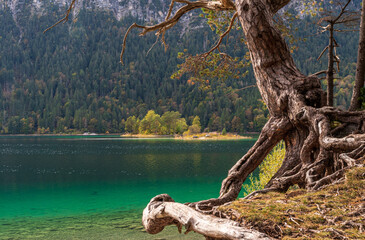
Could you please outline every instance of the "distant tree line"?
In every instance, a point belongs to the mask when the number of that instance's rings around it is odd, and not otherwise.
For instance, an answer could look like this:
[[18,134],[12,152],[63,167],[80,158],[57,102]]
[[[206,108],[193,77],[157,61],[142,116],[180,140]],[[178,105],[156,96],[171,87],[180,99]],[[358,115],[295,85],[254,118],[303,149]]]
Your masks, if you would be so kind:
[[[63,25],[43,36],[42,30],[54,22],[54,15],[63,14],[54,6],[46,15],[38,16],[32,15],[31,11],[21,11],[17,19],[22,35],[8,8],[0,11],[0,122],[0,134],[63,133],[80,133],[85,132],[108,133],[120,133],[132,131],[125,125],[129,118],[133,118],[143,120],[152,108],[161,120],[165,114],[175,115],[182,114],[179,118],[184,119],[189,131],[196,116],[200,119],[201,130],[237,132],[258,132],[267,120],[268,112],[260,99],[259,91],[255,88],[244,89],[253,84],[254,78],[251,69],[242,69],[249,72],[245,78],[220,81],[211,81],[208,89],[202,89],[197,85],[189,84],[186,76],[170,79],[180,62],[177,58],[178,53],[186,49],[192,54],[206,50],[214,44],[214,36],[210,29],[206,28],[183,34],[177,30],[169,32],[166,37],[169,47],[166,52],[158,45],[146,55],[147,51],[155,41],[154,36],[147,36],[141,40],[134,31],[128,38],[128,48],[124,55],[125,67],[119,64],[120,40],[131,22],[136,20],[129,17],[119,22],[110,13],[91,10],[82,10],[77,21],[69,25]],[[335,75],[335,105],[349,106],[351,95],[351,87],[355,74],[356,50],[350,46],[355,46],[358,40],[355,34],[342,34],[337,40],[339,44],[346,42],[338,51],[338,55],[347,65],[341,67],[341,71]],[[317,57],[327,42],[326,36],[316,36],[314,31],[308,24],[309,18],[300,27],[295,37],[308,37],[306,42],[298,43],[299,49],[294,52],[295,60],[304,73],[311,73],[326,69],[326,62],[317,62]],[[182,119],[178,128],[169,124],[156,130],[161,133],[179,133],[185,128]],[[240,39],[233,30],[229,36],[229,46],[241,45]],[[245,56],[245,49],[234,48],[225,50],[233,56]],[[141,130],[153,133],[156,129],[144,127],[148,120],[142,124]],[[199,25],[199,21],[192,21],[192,25]],[[221,49],[227,48],[223,43]]]

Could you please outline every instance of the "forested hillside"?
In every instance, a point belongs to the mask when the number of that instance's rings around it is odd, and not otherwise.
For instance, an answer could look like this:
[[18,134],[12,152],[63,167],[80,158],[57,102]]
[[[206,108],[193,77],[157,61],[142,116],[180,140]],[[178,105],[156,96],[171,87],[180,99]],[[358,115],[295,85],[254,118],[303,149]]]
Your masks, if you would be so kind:
[[[76,20],[67,24],[61,25],[44,35],[43,30],[54,23],[61,16],[63,9],[54,6],[42,15],[32,14],[32,11],[23,11],[15,21],[9,10],[5,7],[0,13],[0,128],[2,134],[33,133],[68,133],[81,132],[114,133],[125,132],[125,121],[131,116],[142,119],[150,109],[161,115],[168,111],[178,111],[190,126],[195,116],[199,116],[203,130],[218,131],[226,130],[238,132],[259,131],[267,119],[268,113],[256,88],[241,89],[255,83],[251,69],[241,69],[248,72],[245,78],[210,82],[210,88],[199,88],[198,84],[188,83],[189,76],[171,79],[171,75],[176,72],[181,61],[177,56],[186,49],[192,54],[208,51],[218,37],[208,27],[203,25],[204,18],[193,17],[189,20],[193,30],[188,31],[179,24],[165,37],[169,47],[166,52],[159,43],[146,55],[156,39],[153,34],[140,38],[136,30],[128,37],[127,48],[124,57],[124,67],[118,62],[123,36],[130,24],[137,20],[129,16],[120,21],[116,20],[111,13],[93,9],[81,10]],[[307,39],[294,44],[299,48],[294,51],[294,57],[299,67],[307,74],[326,69],[327,64],[326,55],[319,61],[315,60],[328,42],[327,33],[317,34],[318,28],[309,17],[306,21],[298,21],[298,31],[293,34],[298,38]],[[341,59],[341,69],[335,91],[337,104],[345,107],[349,105],[354,77],[357,50],[358,32],[348,32],[344,34],[338,33],[337,41],[340,46],[337,53]],[[246,51],[240,41],[240,31],[232,31],[229,36],[231,49],[226,50],[234,56],[244,56]]]

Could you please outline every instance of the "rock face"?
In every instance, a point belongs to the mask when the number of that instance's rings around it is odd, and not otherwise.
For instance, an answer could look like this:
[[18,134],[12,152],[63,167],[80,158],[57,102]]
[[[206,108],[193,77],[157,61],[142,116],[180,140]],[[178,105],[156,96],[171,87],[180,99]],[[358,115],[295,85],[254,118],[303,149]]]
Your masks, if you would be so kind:
[[[81,7],[90,8],[95,8],[112,12],[115,17],[119,20],[127,16],[132,16],[145,21],[158,21],[163,19],[169,7],[169,2],[161,0],[78,0],[75,12],[77,13]],[[56,5],[63,8],[70,5],[71,0],[0,0],[0,11],[8,7],[11,11],[15,19],[17,14],[18,14],[26,8],[37,14],[42,14],[46,11],[48,7]]]
[[[131,16],[140,20],[146,23],[154,22],[154,23],[163,21],[169,8],[170,0],[78,0],[72,16],[77,16],[77,15],[81,8],[98,9],[112,13],[116,19],[121,20],[127,16]],[[24,30],[21,23],[18,20],[21,14],[29,12],[32,14],[42,15],[47,13],[47,9],[57,6],[63,9],[70,5],[71,0],[0,0],[0,10],[7,10],[11,11],[14,21],[20,32],[20,39],[22,38]],[[292,0],[288,7],[293,8],[299,13],[305,6],[303,4],[303,0]],[[180,22],[192,22],[191,19],[194,13],[189,13],[180,20]],[[353,0],[352,5],[355,9],[359,8],[361,0]],[[183,25],[182,34],[186,32],[186,24]],[[201,24],[198,24],[197,28],[201,28]],[[178,7],[174,6],[176,10]]]
[[[118,20],[130,15],[139,19],[146,21],[162,21],[169,7],[170,1],[162,0],[78,0],[75,12],[78,12],[80,8],[84,7],[89,8],[95,8],[108,11],[111,11]],[[31,11],[36,13],[41,14],[50,6],[57,5],[61,7],[68,6],[72,0],[0,0],[0,10],[9,7],[14,15],[21,12],[24,6],[30,6]],[[288,7],[293,7],[299,11],[305,7],[302,0],[292,0]],[[352,5],[356,7],[360,4],[361,0],[354,0]]]

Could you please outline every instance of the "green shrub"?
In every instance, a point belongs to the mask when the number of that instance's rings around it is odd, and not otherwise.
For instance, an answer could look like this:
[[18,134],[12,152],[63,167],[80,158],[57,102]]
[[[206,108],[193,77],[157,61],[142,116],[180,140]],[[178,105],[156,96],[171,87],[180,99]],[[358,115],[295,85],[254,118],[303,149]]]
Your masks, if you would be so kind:
[[226,129],[225,127],[222,131],[222,135],[226,135],[227,133]]
[[244,184],[243,187],[244,193],[245,195],[255,191],[263,189],[273,176],[278,170],[281,166],[285,156],[285,149],[284,142],[280,142],[277,146],[274,147],[270,154],[266,156],[266,157],[259,167],[259,177],[255,178],[252,172],[249,177],[250,183],[251,184]]

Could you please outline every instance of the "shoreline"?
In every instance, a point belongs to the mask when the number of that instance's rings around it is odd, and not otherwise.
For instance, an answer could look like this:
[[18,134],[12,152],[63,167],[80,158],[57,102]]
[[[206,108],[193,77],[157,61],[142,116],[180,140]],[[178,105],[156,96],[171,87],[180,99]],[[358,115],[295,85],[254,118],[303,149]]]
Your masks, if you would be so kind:
[[184,136],[175,136],[175,139],[180,140],[194,140],[192,141],[199,140],[236,140],[253,139],[253,136],[242,136],[237,134],[229,133],[222,135],[221,133],[213,132],[210,132],[206,133],[202,133]]
[[182,135],[155,135],[151,134],[147,135],[141,134],[128,134],[124,133],[102,134],[98,134],[94,133],[88,134],[69,134],[65,133],[53,134],[0,134],[0,138],[3,137],[56,137],[61,137],[69,138],[67,137],[92,138],[115,138],[126,139],[130,138],[135,139],[163,139],[186,140],[194,140],[192,141],[201,140],[233,140],[254,139],[255,134],[241,135],[230,133],[223,135],[221,133],[213,132],[207,133],[202,133],[184,136]]

